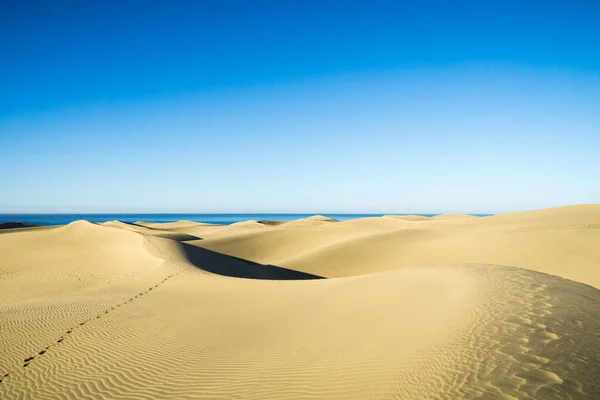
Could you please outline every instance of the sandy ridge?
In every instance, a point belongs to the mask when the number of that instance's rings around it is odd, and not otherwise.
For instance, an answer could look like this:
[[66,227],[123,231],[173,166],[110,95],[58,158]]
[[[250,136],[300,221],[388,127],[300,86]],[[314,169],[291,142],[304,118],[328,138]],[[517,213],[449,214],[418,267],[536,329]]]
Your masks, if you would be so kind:
[[[128,224],[95,225],[82,222],[50,230],[12,232],[1,236],[0,289],[19,286],[24,292],[0,290],[0,398],[81,398],[342,399],[469,399],[474,398],[537,399],[594,399],[600,397],[600,292],[596,278],[599,208],[590,205],[482,218],[450,218],[422,221],[381,218],[330,223],[317,219],[299,224],[266,224],[262,228],[197,226],[190,223],[169,227],[170,237],[156,225],[147,230]],[[342,276],[334,279],[318,279],[294,271],[296,265],[319,275]],[[192,230],[199,239],[178,241],[186,230]],[[497,260],[510,260],[522,268],[498,265]],[[433,260],[440,262],[415,266]]]

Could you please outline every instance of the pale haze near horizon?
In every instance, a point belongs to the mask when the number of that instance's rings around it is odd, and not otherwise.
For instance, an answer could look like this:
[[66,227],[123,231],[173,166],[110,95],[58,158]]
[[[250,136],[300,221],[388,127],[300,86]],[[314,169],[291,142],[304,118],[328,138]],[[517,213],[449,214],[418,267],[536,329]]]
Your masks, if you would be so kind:
[[[500,59],[470,54],[468,48],[460,60],[440,55],[437,60],[395,59],[403,47],[390,47],[388,61],[352,68],[333,65],[303,72],[301,68],[283,76],[246,79],[243,70],[246,59],[240,57],[236,78],[221,84],[190,83],[190,88],[122,93],[100,92],[101,80],[78,89],[85,95],[53,94],[43,88],[19,87],[27,79],[50,79],[53,75],[26,78],[33,68],[44,68],[11,47],[6,51],[15,56],[1,82],[10,88],[2,94],[0,113],[0,213],[185,212],[441,213],[445,212],[494,213],[600,201],[600,80],[598,56],[581,51],[568,60],[558,48],[537,59],[527,57],[527,36],[523,43],[506,41],[504,50],[525,46],[511,56]],[[571,29],[561,45],[567,48],[581,35],[598,36],[598,30],[587,31]],[[39,43],[11,37],[19,32],[3,29],[2,36],[35,48]],[[373,48],[377,38],[366,35],[365,43],[357,44],[357,60],[362,48]],[[68,73],[47,90],[69,89]],[[460,40],[440,31],[437,37],[455,44]],[[222,59],[206,57],[203,61],[218,69]],[[55,68],[70,68],[58,53]],[[140,66],[154,72],[157,80],[166,79],[167,73]],[[480,34],[499,34],[509,28],[497,27]],[[303,44],[312,47],[319,42],[310,36]],[[68,52],[73,50],[68,38],[62,37]],[[248,32],[230,32],[232,40]],[[335,25],[324,32],[335,35]],[[29,105],[23,91],[33,97]],[[409,33],[395,32],[396,39]],[[101,25],[89,29],[109,29]],[[108,79],[109,84],[125,84]]]

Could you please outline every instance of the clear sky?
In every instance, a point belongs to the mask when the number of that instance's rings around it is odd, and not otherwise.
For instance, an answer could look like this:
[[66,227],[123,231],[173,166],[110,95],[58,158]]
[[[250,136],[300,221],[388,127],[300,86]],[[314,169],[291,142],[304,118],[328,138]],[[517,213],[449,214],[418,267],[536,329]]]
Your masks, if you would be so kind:
[[0,212],[291,212],[424,213],[447,212],[493,213],[571,204],[600,202],[600,2],[596,1],[315,1],[46,1],[0,0]]

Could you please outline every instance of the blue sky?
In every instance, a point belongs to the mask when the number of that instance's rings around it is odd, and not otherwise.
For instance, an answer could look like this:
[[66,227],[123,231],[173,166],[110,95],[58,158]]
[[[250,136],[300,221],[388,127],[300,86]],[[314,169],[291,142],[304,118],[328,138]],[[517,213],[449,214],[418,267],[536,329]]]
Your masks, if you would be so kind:
[[138,1],[0,1],[0,212],[296,212],[419,213],[452,212],[491,213],[600,201],[600,3],[592,1],[417,2],[351,1]]

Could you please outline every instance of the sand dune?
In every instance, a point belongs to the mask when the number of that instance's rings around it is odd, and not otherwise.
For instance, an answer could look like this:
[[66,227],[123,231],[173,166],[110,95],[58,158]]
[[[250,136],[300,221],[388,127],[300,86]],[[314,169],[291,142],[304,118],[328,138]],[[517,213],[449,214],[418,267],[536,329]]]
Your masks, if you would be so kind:
[[200,222],[189,221],[183,220],[178,221],[166,223],[154,223],[148,222],[138,221],[132,224],[135,225],[142,226],[150,228],[154,228],[162,230],[176,230],[188,228],[214,226],[223,226],[221,225],[204,223]]
[[431,218],[430,217],[418,215],[384,215],[383,218],[389,218],[400,219],[410,221],[421,221],[428,220]]
[[231,231],[229,235],[223,235],[218,232],[203,232],[203,240],[190,243],[230,255],[328,277],[343,277],[391,270],[406,267],[453,263],[483,263],[507,265],[548,273],[600,287],[600,270],[597,266],[600,259],[600,205],[583,205],[520,213],[503,214],[490,217],[467,217],[415,220],[398,217],[367,218],[293,230],[287,229],[285,225],[254,232]]
[[81,221],[62,227],[28,231],[15,230],[0,236],[0,398],[185,399],[600,399],[600,273],[596,271],[600,256],[600,206],[577,206],[479,218],[410,219],[394,216],[337,222],[315,218],[281,224],[267,224],[257,221],[229,226],[213,226],[194,223],[150,224],[107,223],[99,225]]
[[193,235],[168,229],[152,228],[141,225],[126,223],[119,221],[111,221],[100,224],[104,226],[118,228],[123,229],[150,236],[155,236],[160,237],[167,238],[179,241],[196,240],[200,237]]
[[338,222],[338,221],[332,218],[327,217],[320,215],[315,215],[308,217],[302,218],[292,221],[286,222],[286,225],[291,226],[319,226],[323,224],[327,224],[331,223]]
[[444,214],[440,214],[432,217],[430,218],[434,220],[445,219],[449,219],[470,218],[478,218],[476,216],[465,214],[451,213],[448,213]]

